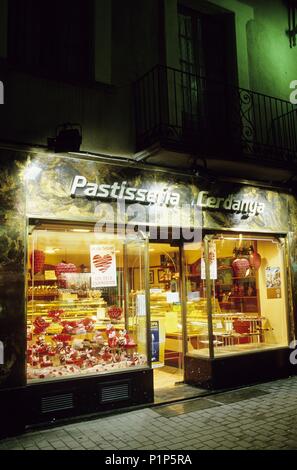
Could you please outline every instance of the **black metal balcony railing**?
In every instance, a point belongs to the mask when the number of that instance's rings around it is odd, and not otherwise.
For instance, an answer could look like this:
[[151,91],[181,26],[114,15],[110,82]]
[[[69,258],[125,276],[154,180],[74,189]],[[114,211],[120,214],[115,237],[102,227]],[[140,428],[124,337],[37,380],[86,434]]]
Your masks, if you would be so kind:
[[282,162],[291,162],[297,159],[297,108],[290,102],[245,89],[215,82],[190,73],[163,66],[157,66],[137,81],[134,86],[137,148],[139,152],[157,143],[176,150],[194,152],[199,155],[206,156],[238,158],[242,157],[257,158]]

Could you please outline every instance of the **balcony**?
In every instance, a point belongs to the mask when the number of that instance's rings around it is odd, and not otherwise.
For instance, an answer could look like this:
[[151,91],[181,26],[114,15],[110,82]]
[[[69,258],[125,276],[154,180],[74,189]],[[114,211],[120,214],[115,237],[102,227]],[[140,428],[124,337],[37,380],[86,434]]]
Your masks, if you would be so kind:
[[134,84],[137,152],[158,147],[175,153],[193,155],[207,161],[221,161],[239,162],[251,165],[292,169],[297,167],[297,108],[290,102],[245,89],[224,84],[168,67],[157,66]]

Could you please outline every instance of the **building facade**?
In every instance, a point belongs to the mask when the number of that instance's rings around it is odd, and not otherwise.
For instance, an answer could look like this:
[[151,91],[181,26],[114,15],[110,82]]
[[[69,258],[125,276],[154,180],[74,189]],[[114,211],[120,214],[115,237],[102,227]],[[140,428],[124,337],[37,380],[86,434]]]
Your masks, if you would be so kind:
[[[290,2],[274,1],[268,10],[266,2],[225,0],[209,2],[194,0],[88,1],[65,2],[65,10],[50,2],[46,21],[36,2],[1,1],[0,79],[4,84],[4,105],[0,105],[1,175],[1,243],[0,273],[1,291],[0,336],[4,359],[0,369],[1,434],[23,430],[25,426],[122,407],[152,403],[162,387],[183,383],[208,390],[239,386],[294,374],[290,346],[296,337],[296,241],[297,207],[295,192],[296,156],[296,107],[289,100],[291,81],[296,80],[294,37],[287,15],[296,7]],[[47,147],[47,138],[56,136],[56,127],[66,123],[68,128],[81,127],[83,141],[79,151],[55,153]]]

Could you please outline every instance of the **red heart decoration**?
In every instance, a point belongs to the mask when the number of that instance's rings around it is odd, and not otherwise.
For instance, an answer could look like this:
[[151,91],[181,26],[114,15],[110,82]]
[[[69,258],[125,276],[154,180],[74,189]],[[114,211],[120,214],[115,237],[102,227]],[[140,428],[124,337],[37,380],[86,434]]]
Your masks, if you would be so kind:
[[100,272],[105,273],[110,267],[112,263],[112,259],[113,260],[111,255],[99,256],[101,255],[95,255],[93,258],[93,262],[95,266]]

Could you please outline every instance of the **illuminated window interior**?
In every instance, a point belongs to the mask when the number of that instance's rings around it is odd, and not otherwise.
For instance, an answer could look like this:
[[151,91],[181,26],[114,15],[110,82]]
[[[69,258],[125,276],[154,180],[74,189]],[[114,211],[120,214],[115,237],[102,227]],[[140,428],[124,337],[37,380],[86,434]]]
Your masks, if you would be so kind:
[[[218,236],[209,242],[209,256],[211,292],[213,348],[215,356],[234,354],[284,346],[288,345],[286,302],[286,289],[282,242],[277,239],[267,237],[235,236]],[[209,356],[209,327],[207,313],[206,282],[201,263],[202,253],[201,243],[194,251],[190,244],[186,250],[187,270],[188,313],[187,317],[188,339],[188,354],[193,355]]]
[[[146,333],[146,320],[144,256],[145,245],[142,241],[124,238],[117,234],[95,234],[93,228],[72,226],[48,226],[30,229],[28,253],[27,316],[27,375],[29,381],[60,379],[66,377],[116,372],[127,369],[147,366]],[[137,270],[137,287],[134,281]]]

